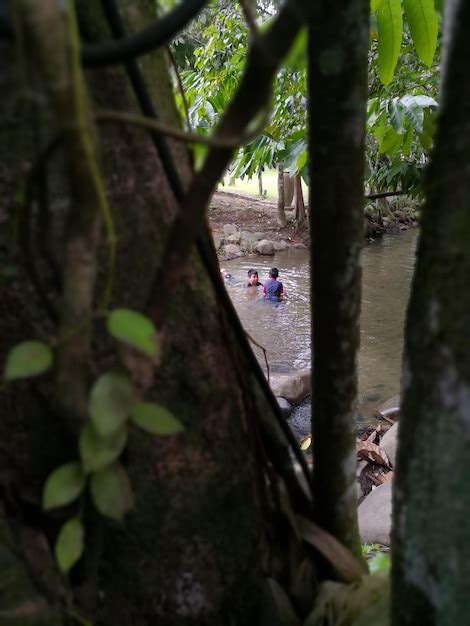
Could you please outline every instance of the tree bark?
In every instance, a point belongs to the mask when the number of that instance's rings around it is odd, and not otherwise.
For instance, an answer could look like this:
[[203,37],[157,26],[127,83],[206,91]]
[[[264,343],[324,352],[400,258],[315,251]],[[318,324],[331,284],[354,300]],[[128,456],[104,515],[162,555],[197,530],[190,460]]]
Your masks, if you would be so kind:
[[294,180],[294,207],[295,219],[298,225],[300,225],[304,223],[306,215],[302,187],[301,176],[297,175]]
[[284,174],[282,165],[280,164],[278,167],[278,202],[277,200],[278,217],[277,219],[279,227],[284,228],[287,223],[285,212],[285,197],[284,178]]
[[[77,438],[53,400],[54,374],[48,374],[34,381],[12,383],[0,396],[0,482],[7,527],[0,526],[0,561],[10,558],[5,544],[9,537],[31,536],[36,539],[16,544],[13,551],[21,556],[17,569],[18,579],[27,571],[32,581],[31,601],[48,608],[46,619],[32,610],[31,624],[69,623],[71,611],[96,625],[141,626],[156,622],[162,626],[249,624],[258,621],[266,564],[277,548],[268,544],[266,503],[268,496],[263,476],[264,451],[255,425],[260,414],[269,420],[270,409],[256,398],[251,371],[199,257],[194,249],[161,330],[161,362],[146,398],[166,405],[183,423],[186,431],[178,437],[155,437],[133,431],[122,459],[134,489],[135,506],[122,525],[97,515],[86,499],[84,518],[86,548],[67,585],[56,579],[51,551],[61,524],[76,511],[73,505],[46,515],[41,508],[41,491],[47,477],[58,465],[77,460]],[[30,86],[38,97],[18,112],[13,48],[2,43],[0,81],[5,97],[0,100],[2,166],[0,173],[0,219],[5,234],[8,220],[13,234],[19,219],[24,224],[30,246],[12,252],[7,236],[0,247],[0,266],[16,265],[18,272],[0,281],[2,364],[9,349],[23,339],[57,337],[58,329],[46,314],[25,268],[28,256],[39,272],[48,299],[59,309],[63,293],[54,286],[48,262],[57,268],[63,266],[63,241],[73,204],[68,195],[63,162],[68,159],[61,146],[50,160],[49,177],[53,186],[45,216],[36,201],[29,207],[30,215],[9,214],[13,190],[22,189],[16,172],[30,171],[35,158],[54,136],[57,126],[31,49],[26,66]],[[144,310],[152,280],[164,249],[165,235],[178,207],[150,133],[143,130],[109,125],[99,129],[101,164],[117,237],[117,252],[112,306]],[[123,68],[115,67],[87,73],[88,95],[92,108],[109,106],[124,111],[136,111],[136,99]],[[164,55],[154,52],[140,61],[142,73],[162,122],[178,124]],[[89,385],[103,371],[116,364],[116,355],[100,321],[95,323],[88,372]],[[143,0],[119,2],[129,31],[136,32],[154,19],[154,6]],[[82,30],[93,40],[109,39],[108,29],[94,3],[78,3]],[[192,175],[188,154],[182,144],[166,142],[175,162],[184,188]],[[2,625],[13,624],[25,598],[1,596]],[[107,277],[106,243],[100,238],[95,306]],[[11,150],[18,137],[15,128],[19,126],[24,142],[21,154]],[[40,256],[41,237],[47,237],[50,260]],[[160,306],[167,306],[162,292]]]
[[312,383],[312,424],[314,455],[314,500],[317,520],[360,558],[361,550],[357,523],[356,462],[356,434],[355,413],[357,398],[357,354],[359,346],[359,321],[361,294],[361,275],[360,256],[363,239],[363,214],[364,134],[367,91],[367,57],[369,22],[369,4],[367,0],[339,1],[312,3],[309,13],[309,93],[310,215],[312,235],[311,254],[312,287],[311,292],[313,352]]
[[284,185],[285,203],[285,207],[288,208],[292,206],[293,199],[294,195],[294,180],[288,172],[284,172]]
[[469,54],[470,5],[466,1],[446,2],[446,8],[453,17],[448,28],[445,69],[435,147],[426,181],[427,202],[423,211],[418,256],[407,319],[402,382],[402,402],[399,432],[399,443],[394,493],[393,533],[392,614],[394,626],[421,624],[441,626],[467,623],[470,607],[470,495],[468,488],[470,417],[470,293],[468,288],[470,272],[470,220],[469,203],[470,181],[470,86],[466,77]]

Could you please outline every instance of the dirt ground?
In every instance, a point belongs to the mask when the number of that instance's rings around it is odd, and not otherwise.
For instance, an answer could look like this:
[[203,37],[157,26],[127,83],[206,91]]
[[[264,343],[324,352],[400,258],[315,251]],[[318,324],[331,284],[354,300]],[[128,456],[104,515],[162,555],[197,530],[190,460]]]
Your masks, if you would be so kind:
[[265,233],[267,238],[274,241],[286,240],[291,244],[301,244],[308,245],[309,239],[308,226],[298,227],[293,221],[293,209],[286,209],[286,215],[288,222],[286,228],[280,229],[277,223],[277,205],[272,201],[231,192],[217,191],[214,195],[209,206],[208,215],[210,226],[215,233],[223,233],[223,226],[228,223],[237,225],[240,230]]

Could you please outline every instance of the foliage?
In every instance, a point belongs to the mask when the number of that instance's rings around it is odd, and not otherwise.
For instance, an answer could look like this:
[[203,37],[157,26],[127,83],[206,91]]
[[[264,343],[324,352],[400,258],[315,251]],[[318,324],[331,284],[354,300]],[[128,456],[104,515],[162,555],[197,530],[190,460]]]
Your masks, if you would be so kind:
[[[368,161],[367,184],[371,188],[405,191],[413,195],[421,194],[422,173],[433,138],[437,105],[437,71],[432,66],[438,41],[438,14],[431,0],[373,0],[371,6],[371,32],[370,73],[371,95],[368,108]],[[213,19],[207,22],[207,11],[199,22],[198,38],[203,44],[193,48],[191,62],[187,57],[182,77],[189,113],[190,126],[203,134],[208,134],[215,127],[232,96],[243,71],[248,45],[248,31],[239,8],[221,1],[219,12],[211,14]],[[306,100],[306,34],[303,30],[297,38],[283,68],[279,71],[274,85],[272,110],[263,134],[237,151],[230,169],[230,178],[250,178],[264,168],[275,168],[280,162],[291,175],[300,173],[307,182],[307,151],[305,118]],[[259,20],[261,27],[267,14],[260,13]]]
[[49,347],[45,343],[38,341],[26,341],[17,345],[9,352],[6,363],[4,374],[5,380],[12,380],[34,376],[41,374],[48,370],[52,364],[52,353]]
[[[127,371],[110,370],[101,375],[92,386],[89,395],[89,419],[82,428],[78,442],[80,460],[67,463],[55,469],[46,480],[43,491],[42,506],[46,511],[70,505],[80,498],[79,511],[62,526],[58,535],[55,547],[56,560],[62,572],[67,574],[83,553],[85,530],[82,520],[85,489],[88,485],[95,508],[104,516],[119,520],[133,507],[132,488],[125,469],[117,463],[127,443],[129,424],[133,424],[150,434],[164,436],[174,435],[184,430],[181,422],[164,407],[150,402],[137,402],[133,385]],[[158,348],[157,332],[151,320],[138,312],[126,309],[115,309],[107,317],[107,330],[112,337],[148,357],[156,357]],[[7,381],[43,374],[51,365],[53,359],[51,347],[41,341],[26,341],[15,346],[8,352],[4,376]]]

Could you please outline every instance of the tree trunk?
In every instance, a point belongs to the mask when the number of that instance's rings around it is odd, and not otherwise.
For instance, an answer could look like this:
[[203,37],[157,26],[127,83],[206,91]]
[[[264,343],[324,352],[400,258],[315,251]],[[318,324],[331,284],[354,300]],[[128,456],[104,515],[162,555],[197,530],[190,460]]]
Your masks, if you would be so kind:
[[285,211],[285,197],[284,178],[284,174],[282,165],[280,164],[278,167],[278,199],[277,203],[278,213],[278,219],[277,217],[278,225],[282,228],[286,227],[287,222]]
[[290,174],[284,171],[284,187],[285,203],[285,207],[288,208],[292,206],[294,195],[294,178],[290,176]]
[[367,0],[341,0],[333,3],[312,3],[309,12],[309,93],[310,215],[312,235],[311,255],[312,287],[311,291],[312,303],[313,388],[312,426],[314,449],[314,499],[318,521],[359,556],[361,552],[357,523],[356,464],[356,434],[355,413],[357,398],[357,355],[359,344],[359,320],[361,295],[361,275],[360,256],[363,239],[364,128],[367,93],[367,57],[369,22],[369,4]]
[[[2,625],[16,624],[16,615],[27,609],[31,624],[68,624],[72,612],[96,625],[141,626],[156,622],[161,626],[243,625],[257,623],[267,562],[277,549],[267,541],[267,496],[262,467],[265,453],[255,425],[259,416],[269,420],[270,408],[254,396],[252,371],[196,251],[178,286],[161,337],[161,359],[146,399],[165,404],[184,424],[184,433],[176,437],[155,437],[132,430],[122,459],[134,490],[135,505],[122,525],[97,514],[86,497],[81,513],[74,504],[45,514],[41,508],[41,493],[46,478],[57,466],[77,460],[77,437],[54,398],[54,378],[51,373],[29,382],[12,382],[0,396],[0,485],[7,520],[0,528],[0,561],[10,565],[17,580],[26,581],[12,597],[1,596]],[[2,224],[1,267],[15,266],[16,271],[0,281],[2,364],[9,349],[22,340],[58,338],[57,322],[46,314],[44,300],[62,316],[62,294],[54,277],[64,265],[64,243],[74,236],[68,231],[73,203],[68,193],[67,154],[60,145],[48,161],[50,186],[48,204],[33,202],[8,214],[15,192],[20,201],[26,190],[17,172],[31,171],[63,121],[50,112],[49,97],[33,48],[22,71],[37,97],[18,108],[14,48],[2,42],[0,118],[5,122],[1,132],[0,217]],[[111,306],[144,310],[152,280],[159,263],[168,226],[178,207],[151,133],[130,126],[106,125],[99,129],[100,160],[116,234],[117,245]],[[87,87],[91,105],[135,112],[136,100],[125,72],[119,66],[87,72]],[[58,580],[51,552],[60,526],[75,513],[84,515],[86,553],[73,570],[68,584]],[[152,99],[163,123],[178,124],[164,55],[152,52],[139,62]],[[86,357],[88,386],[104,371],[116,365],[116,354],[100,320],[93,325],[93,349]],[[137,32],[154,19],[154,6],[143,0],[120,3],[129,31]],[[96,7],[85,1],[79,4],[82,30],[92,39],[109,39],[109,31]],[[181,143],[165,141],[170,157],[176,162],[183,189],[192,175],[188,155]],[[95,313],[110,270],[107,263],[108,244],[101,236],[94,304]],[[42,175],[36,181],[39,191],[45,192],[47,179]],[[10,246],[19,228],[21,249]],[[166,307],[165,293],[160,293],[161,307]]]
[[467,62],[470,52],[470,4],[464,0],[450,0],[445,6],[454,19],[445,18],[447,49],[439,118],[434,151],[426,182],[427,200],[423,215],[418,257],[406,327],[398,456],[394,491],[393,538],[394,553],[392,606],[393,624],[397,626],[416,624],[439,626],[468,623],[470,604],[470,494],[468,487],[470,408],[470,293],[468,288],[470,272],[470,222],[469,201],[470,179],[470,86],[467,79]]
[[294,180],[294,205],[295,219],[298,225],[300,225],[304,223],[306,215],[302,188],[301,177],[300,175],[297,175]]
[[258,192],[260,197],[262,197],[264,196],[263,185],[262,174],[262,170],[261,168],[258,172]]

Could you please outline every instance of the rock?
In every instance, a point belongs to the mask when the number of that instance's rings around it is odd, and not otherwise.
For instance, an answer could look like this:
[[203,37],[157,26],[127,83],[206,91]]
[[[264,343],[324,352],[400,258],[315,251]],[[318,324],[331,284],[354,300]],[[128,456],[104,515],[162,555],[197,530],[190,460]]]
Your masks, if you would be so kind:
[[310,373],[310,368],[305,368],[307,369],[298,370],[290,374],[281,374],[271,377],[270,385],[275,396],[284,398],[292,404],[299,404],[311,392]]
[[397,414],[399,412],[400,400],[400,394],[397,394],[385,402],[379,407],[378,411],[381,415],[385,415],[389,416],[393,413],[392,409],[396,409]]
[[239,233],[237,234],[233,234],[228,236],[226,239],[227,242],[233,244],[239,244],[241,239],[241,237]]
[[267,238],[266,234],[261,232],[254,232],[252,235],[256,242]]
[[298,249],[307,249],[308,247],[308,246],[302,243],[298,242],[293,244],[293,248]]
[[281,251],[285,250],[288,246],[288,245],[285,241],[282,241],[278,242],[273,242],[275,251]]
[[359,530],[362,543],[377,543],[388,546],[390,545],[391,518],[392,510],[392,480],[375,488],[363,501],[359,506],[358,511]]
[[257,242],[254,247],[254,251],[262,255],[275,255],[275,249],[274,244],[272,241],[265,239]]
[[292,410],[292,405],[283,397],[277,397],[276,400],[277,400],[281,410],[283,416],[287,418],[290,417]]
[[259,232],[242,231],[241,234],[242,239],[249,241],[254,243],[263,239],[266,239],[267,237],[265,233]]
[[213,240],[216,251],[221,247],[222,239],[223,241],[223,236],[219,233],[212,233]]
[[380,446],[385,452],[392,466],[395,466],[396,458],[398,427],[398,422],[397,422],[385,433],[380,442]]
[[407,217],[406,213],[403,211],[399,210],[395,210],[394,213],[394,217],[400,221],[401,222],[402,222],[406,221]]
[[239,234],[239,230],[237,226],[234,224],[225,224],[223,227],[224,236],[227,238],[231,235],[235,235]]
[[224,252],[226,261],[227,260],[243,256],[243,253],[239,246],[234,244],[228,244],[224,246]]

